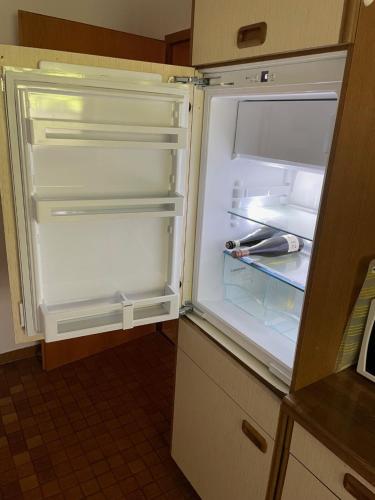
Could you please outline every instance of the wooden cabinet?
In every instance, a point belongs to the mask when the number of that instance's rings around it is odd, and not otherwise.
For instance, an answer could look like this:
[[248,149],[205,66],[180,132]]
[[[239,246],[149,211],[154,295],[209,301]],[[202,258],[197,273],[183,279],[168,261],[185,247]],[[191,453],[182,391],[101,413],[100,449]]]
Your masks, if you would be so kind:
[[294,425],[286,474],[282,494],[282,500],[291,500],[295,498],[304,498],[308,500],[322,500],[334,498],[339,498],[343,500],[354,500],[352,499],[375,500],[375,487],[364,479],[298,424]]
[[338,498],[324,485],[308,470],[291,455],[289,457],[284,486],[282,493],[282,500],[294,500],[298,499],[311,500],[333,500]]
[[357,16],[359,0],[346,1],[342,0],[317,0],[313,1],[303,0],[284,0],[280,2],[273,0],[234,0],[230,2],[223,0],[195,0],[192,61],[193,65],[202,65],[276,53],[305,49],[333,44],[351,39],[355,20]]
[[[184,319],[179,332],[179,344],[177,360],[172,447],[172,456],[200,496],[206,500],[242,500],[246,498],[263,500],[266,496],[274,445],[274,438],[280,403],[278,397],[256,380],[217,346],[194,326]],[[254,420],[255,414],[260,420]],[[244,379],[240,375],[243,370]]]

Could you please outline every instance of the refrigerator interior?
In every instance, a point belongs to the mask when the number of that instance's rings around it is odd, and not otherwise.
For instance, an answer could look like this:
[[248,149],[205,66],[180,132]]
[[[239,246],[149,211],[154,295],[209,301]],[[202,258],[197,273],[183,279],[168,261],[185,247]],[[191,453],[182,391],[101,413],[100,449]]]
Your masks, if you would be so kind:
[[[286,382],[290,381],[316,223],[337,108],[338,93],[296,93],[285,91],[281,94],[257,93],[257,88],[240,91],[213,91],[206,97],[204,127],[204,143],[201,162],[200,200],[195,261],[193,303],[203,316],[263,362]],[[301,252],[277,257],[265,257],[255,256],[236,259],[224,247],[226,241],[243,237],[263,224],[286,233],[291,233],[303,238],[304,246]]]
[[[186,167],[186,155],[188,104],[186,88],[154,82],[79,81],[61,77],[52,77],[36,71],[25,84],[26,76],[8,73],[8,91],[16,96],[8,95],[10,125],[14,119],[18,126],[18,137],[12,137],[15,192],[20,237],[24,234],[25,240],[21,248],[21,259],[23,266],[23,282],[29,333],[44,333],[47,341],[119,329],[178,317],[179,306],[178,293],[180,265],[181,225]],[[12,98],[18,101],[18,109],[11,108]],[[25,274],[27,269],[30,273],[30,281]],[[20,159],[16,165],[17,150]]]

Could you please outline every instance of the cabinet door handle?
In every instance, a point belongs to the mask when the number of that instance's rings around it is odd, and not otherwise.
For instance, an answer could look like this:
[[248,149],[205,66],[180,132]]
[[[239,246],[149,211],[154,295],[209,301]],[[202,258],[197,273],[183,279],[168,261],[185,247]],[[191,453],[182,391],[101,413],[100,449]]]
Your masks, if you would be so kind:
[[237,44],[238,48],[243,48],[260,45],[264,43],[266,38],[267,29],[267,25],[265,22],[261,22],[250,25],[241,27],[238,31],[237,38]]
[[375,500],[375,494],[373,493],[357,479],[347,472],[344,476],[343,484],[345,489],[357,500]]
[[244,420],[242,422],[242,430],[246,437],[252,441],[252,443],[264,453],[266,453],[267,449],[267,443],[265,439],[248,421]]

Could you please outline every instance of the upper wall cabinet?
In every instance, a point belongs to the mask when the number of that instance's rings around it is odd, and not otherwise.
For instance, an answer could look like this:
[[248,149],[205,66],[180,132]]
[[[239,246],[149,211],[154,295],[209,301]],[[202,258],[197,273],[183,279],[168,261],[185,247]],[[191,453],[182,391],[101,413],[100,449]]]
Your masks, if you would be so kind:
[[359,0],[285,0],[281,2],[276,0],[210,0],[195,0],[192,63],[196,65],[212,64],[244,58],[323,46],[351,40],[359,6]]

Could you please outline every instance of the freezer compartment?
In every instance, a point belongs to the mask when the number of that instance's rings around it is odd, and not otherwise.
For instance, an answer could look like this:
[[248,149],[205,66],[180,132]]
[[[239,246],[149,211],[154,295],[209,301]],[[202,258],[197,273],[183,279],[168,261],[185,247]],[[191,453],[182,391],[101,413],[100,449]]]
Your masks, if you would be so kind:
[[127,330],[137,326],[177,318],[179,311],[179,295],[167,284],[163,289],[154,290],[146,293],[130,294],[119,292],[110,296],[99,298],[94,298],[65,303],[49,305],[41,304],[39,310],[44,331],[46,342],[67,339],[90,334],[122,329]]
[[270,96],[265,99],[258,99],[239,102],[234,151],[234,156],[246,157],[279,165],[319,168],[323,168],[327,165],[337,107],[337,101],[336,97],[320,98],[313,94],[306,96],[297,96],[292,94],[279,99]]
[[74,146],[107,147],[148,148],[157,149],[181,149],[186,147],[186,143],[187,129],[180,127],[165,127],[117,124],[113,123],[93,123],[68,120],[60,120],[28,119],[28,141],[31,145],[42,146]]
[[98,220],[98,218],[139,216],[156,217],[168,217],[181,216],[183,211],[183,196],[177,193],[167,193],[156,196],[147,196],[132,197],[118,196],[102,198],[95,197],[91,198],[70,199],[62,198],[58,199],[52,198],[45,198],[37,196],[33,196],[34,214],[35,218],[38,223],[56,222],[80,222],[86,220]]
[[[276,276],[264,266],[263,270],[249,262],[233,258],[225,252],[224,257],[224,278],[225,300],[231,303],[262,322],[266,326],[285,336],[292,341],[296,343],[303,301],[303,290]],[[299,255],[295,255],[297,268],[300,264],[298,260]],[[293,259],[289,259],[290,266]]]

